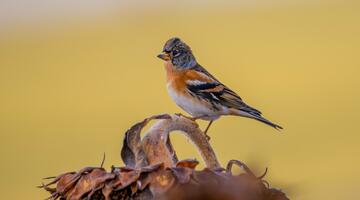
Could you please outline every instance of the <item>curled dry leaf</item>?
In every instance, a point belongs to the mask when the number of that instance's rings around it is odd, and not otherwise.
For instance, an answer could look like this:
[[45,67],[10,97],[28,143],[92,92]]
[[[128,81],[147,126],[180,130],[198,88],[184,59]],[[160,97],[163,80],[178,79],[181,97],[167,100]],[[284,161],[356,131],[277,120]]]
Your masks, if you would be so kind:
[[[266,173],[258,177],[242,162],[234,160],[229,161],[226,169],[221,168],[215,154],[205,136],[194,122],[186,118],[176,115],[156,115],[136,124],[127,131],[125,135],[121,156],[126,166],[122,167],[113,167],[109,173],[103,167],[86,167],[76,172],[68,172],[55,177],[47,184],[39,186],[52,194],[48,199],[75,200],[105,200],[136,199],[140,200],[157,199],[185,200],[190,199],[203,199],[210,200],[214,199],[235,200],[287,200],[286,194],[274,188],[269,188],[267,182],[263,180]],[[198,148],[206,166],[204,170],[196,170],[199,161],[188,159],[179,161],[169,139],[169,133],[174,130],[182,130]],[[155,118],[161,120],[154,125],[142,140],[140,134],[147,123]],[[244,169],[244,173],[234,176],[231,171],[234,164]]]
[[147,165],[148,163],[141,142],[141,138],[140,134],[142,130],[148,123],[149,122],[154,119],[170,119],[171,117],[170,115],[164,114],[162,115],[157,115],[144,119],[143,121],[136,124],[131,127],[125,134],[125,135],[121,152],[121,157],[125,164],[129,167],[142,167]]

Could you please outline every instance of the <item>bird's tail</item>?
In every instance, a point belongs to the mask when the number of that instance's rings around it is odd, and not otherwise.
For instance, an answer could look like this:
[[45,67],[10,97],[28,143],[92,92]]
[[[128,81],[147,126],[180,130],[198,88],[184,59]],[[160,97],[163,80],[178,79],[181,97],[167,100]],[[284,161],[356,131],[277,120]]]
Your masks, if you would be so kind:
[[237,110],[236,114],[240,116],[241,116],[254,119],[266,124],[278,130],[283,129],[281,126],[274,123],[273,123],[265,118],[261,116],[261,112],[257,110],[250,107],[248,107],[252,109],[248,110]]
[[260,115],[261,116],[253,115],[251,118],[255,119],[272,127],[278,130],[283,129],[283,127],[281,127],[281,126],[274,123],[268,120]]

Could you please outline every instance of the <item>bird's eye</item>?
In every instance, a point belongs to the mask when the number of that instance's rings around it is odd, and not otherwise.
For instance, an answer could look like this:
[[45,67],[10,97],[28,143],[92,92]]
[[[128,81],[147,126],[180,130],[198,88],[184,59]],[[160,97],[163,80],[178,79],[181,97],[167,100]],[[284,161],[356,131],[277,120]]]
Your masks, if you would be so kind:
[[181,53],[181,51],[179,50],[173,50],[172,53],[173,57],[176,57],[180,55]]

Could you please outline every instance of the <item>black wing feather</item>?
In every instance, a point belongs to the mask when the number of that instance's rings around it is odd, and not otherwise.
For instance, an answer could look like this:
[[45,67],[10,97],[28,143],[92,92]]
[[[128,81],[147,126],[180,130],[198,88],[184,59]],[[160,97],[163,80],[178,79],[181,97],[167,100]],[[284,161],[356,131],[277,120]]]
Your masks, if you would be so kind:
[[[197,64],[192,69],[196,71],[204,74],[214,80],[214,82],[211,82],[198,85],[188,85],[188,88],[190,92],[203,98],[211,102],[222,105],[229,108],[233,108],[244,111],[245,112],[250,112],[257,115],[261,115],[261,112],[258,110],[249,106],[243,102],[240,96],[220,82],[204,68],[201,65]],[[214,92],[209,92],[205,90],[211,90],[221,85],[224,88],[220,91]]]
[[[248,118],[249,117],[255,119],[273,127],[277,129],[282,129],[282,127],[278,125],[273,123],[261,116],[262,114],[260,111],[244,103],[239,95],[238,95],[233,91],[221,83],[213,76],[206,70],[201,66],[197,64],[192,69],[209,77],[214,80],[211,82],[206,82],[199,84],[200,83],[194,84],[188,84],[187,87],[190,94],[200,99],[204,99],[211,103],[215,110],[219,110],[219,105],[239,110],[249,114]],[[215,91],[210,91],[213,89]],[[221,88],[221,90],[218,89]]]

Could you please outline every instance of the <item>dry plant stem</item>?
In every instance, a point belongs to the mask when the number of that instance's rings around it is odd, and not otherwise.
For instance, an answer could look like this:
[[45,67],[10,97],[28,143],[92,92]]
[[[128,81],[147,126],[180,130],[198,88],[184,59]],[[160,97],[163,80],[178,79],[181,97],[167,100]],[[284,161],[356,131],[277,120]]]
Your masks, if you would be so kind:
[[221,168],[214,151],[210,145],[208,140],[205,135],[198,127],[197,123],[187,118],[176,115],[172,115],[170,119],[164,119],[159,121],[153,125],[150,129],[145,135],[143,139],[143,147],[148,159],[149,164],[154,164],[163,162],[165,165],[165,167],[172,167],[176,165],[177,159],[174,151],[173,151],[169,142],[169,134],[173,131],[182,131],[193,143],[197,148],[201,155],[201,156],[205,163],[206,167],[212,169],[216,169]]

